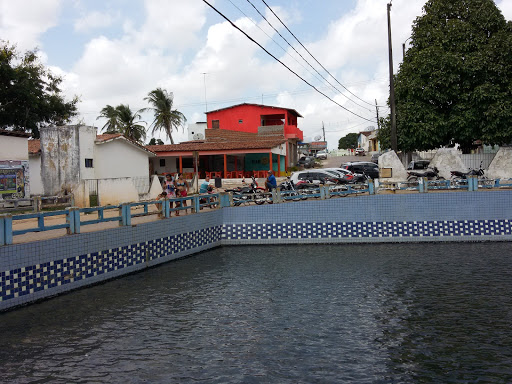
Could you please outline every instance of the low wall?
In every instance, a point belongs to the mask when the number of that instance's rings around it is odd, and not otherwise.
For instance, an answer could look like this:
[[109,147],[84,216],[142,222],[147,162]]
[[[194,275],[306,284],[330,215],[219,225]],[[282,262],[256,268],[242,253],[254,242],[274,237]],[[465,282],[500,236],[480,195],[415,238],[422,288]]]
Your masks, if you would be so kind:
[[162,220],[133,226],[73,235],[50,240],[0,247],[0,311],[116,277],[221,245],[250,244],[390,242],[457,241],[512,241],[512,191],[482,191],[477,192],[454,192],[418,194],[363,196],[287,203],[270,205],[225,208],[213,211]]

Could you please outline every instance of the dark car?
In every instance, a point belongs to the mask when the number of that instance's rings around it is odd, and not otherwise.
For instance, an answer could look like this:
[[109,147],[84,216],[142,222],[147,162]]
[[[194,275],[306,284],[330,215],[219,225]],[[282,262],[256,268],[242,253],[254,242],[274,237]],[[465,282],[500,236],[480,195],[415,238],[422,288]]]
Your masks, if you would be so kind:
[[312,156],[302,156],[299,160],[297,164],[299,166],[301,166],[305,168],[311,168],[313,165],[315,161],[315,158]]
[[352,162],[348,163],[341,164],[341,168],[349,170],[353,173],[364,174],[368,175],[371,179],[375,179],[379,178],[379,170],[378,165],[372,162]]
[[407,168],[409,170],[421,170],[426,169],[429,167],[430,161],[428,160],[416,160],[410,162]]
[[371,162],[373,162],[377,164],[378,164],[378,159],[381,154],[382,153],[374,153],[371,157]]

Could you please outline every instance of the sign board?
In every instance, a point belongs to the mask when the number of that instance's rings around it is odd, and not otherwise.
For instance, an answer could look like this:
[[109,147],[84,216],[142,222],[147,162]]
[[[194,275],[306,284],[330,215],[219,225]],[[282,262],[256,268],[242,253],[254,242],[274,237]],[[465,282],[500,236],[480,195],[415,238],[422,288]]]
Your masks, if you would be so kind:
[[392,168],[381,168],[379,173],[379,177],[382,178],[391,178],[392,176]]

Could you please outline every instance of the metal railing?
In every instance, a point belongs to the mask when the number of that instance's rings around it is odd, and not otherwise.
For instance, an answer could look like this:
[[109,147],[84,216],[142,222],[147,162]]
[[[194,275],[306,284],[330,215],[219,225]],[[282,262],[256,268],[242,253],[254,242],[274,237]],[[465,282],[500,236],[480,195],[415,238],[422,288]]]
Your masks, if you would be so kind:
[[[472,176],[465,179],[455,181],[445,180],[429,180],[421,178],[414,182],[380,182],[380,186],[376,189],[372,180],[364,184],[344,185],[323,185],[293,190],[284,190],[276,189],[271,192],[247,194],[237,193],[225,193],[204,194],[178,198],[138,202],[98,207],[84,208],[71,207],[64,210],[15,215],[7,214],[0,215],[0,246],[14,243],[12,237],[32,232],[40,232],[58,229],[66,229],[68,234],[80,233],[81,226],[90,225],[107,222],[118,222],[120,226],[130,226],[133,218],[144,216],[155,215],[163,219],[171,217],[174,212],[177,217],[181,211],[191,209],[193,213],[198,213],[204,208],[216,208],[233,207],[255,203],[260,204],[268,203],[275,204],[304,200],[311,198],[326,199],[364,194],[373,195],[389,190],[395,191],[400,190],[426,193],[430,190],[466,190],[470,192],[490,188],[512,188],[512,181],[503,181],[496,179],[479,178]],[[35,226],[23,229],[13,229],[13,222],[37,218]],[[65,216],[65,223],[50,225],[45,222],[46,217]],[[157,210],[149,210],[154,205]],[[89,218],[91,214],[97,216]]]
[[4,199],[0,200],[0,204],[5,203],[12,206],[5,207],[0,207],[0,213],[15,211],[31,210],[34,212],[39,212],[43,209],[53,208],[58,207],[70,207],[74,205],[74,199],[73,195],[67,195],[65,196],[36,196],[32,198],[14,199]]

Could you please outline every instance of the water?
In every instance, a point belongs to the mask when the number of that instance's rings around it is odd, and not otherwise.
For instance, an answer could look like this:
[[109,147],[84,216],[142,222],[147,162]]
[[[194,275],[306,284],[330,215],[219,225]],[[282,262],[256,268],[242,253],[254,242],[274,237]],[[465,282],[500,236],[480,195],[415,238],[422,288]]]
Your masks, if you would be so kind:
[[134,275],[0,315],[0,375],[2,382],[101,383],[198,383],[415,383],[465,383],[470,382],[503,383],[512,381],[512,262],[510,242],[472,244],[264,246],[222,248],[171,263]]

